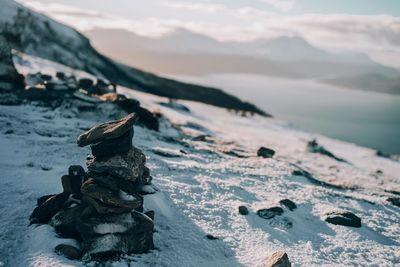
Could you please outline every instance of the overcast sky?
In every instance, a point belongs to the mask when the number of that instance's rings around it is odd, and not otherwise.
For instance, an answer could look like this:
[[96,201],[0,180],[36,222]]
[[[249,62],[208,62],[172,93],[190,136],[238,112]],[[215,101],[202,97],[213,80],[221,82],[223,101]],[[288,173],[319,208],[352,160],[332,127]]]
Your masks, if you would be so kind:
[[331,50],[344,50],[364,52],[377,61],[389,65],[400,67],[400,0],[212,0],[85,0],[44,0],[40,1],[20,0],[23,4],[42,12],[64,23],[83,31],[96,27],[103,28],[120,28],[129,30],[141,35],[156,36],[167,33],[177,28],[184,28],[197,33],[205,34],[221,41],[249,41],[261,38],[271,38],[283,35],[296,35],[301,36],[316,46]]

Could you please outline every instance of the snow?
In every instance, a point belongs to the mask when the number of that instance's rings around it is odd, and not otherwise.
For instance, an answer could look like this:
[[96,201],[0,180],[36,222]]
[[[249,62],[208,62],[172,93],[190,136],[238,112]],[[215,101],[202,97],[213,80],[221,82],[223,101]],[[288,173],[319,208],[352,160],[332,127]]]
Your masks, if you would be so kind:
[[127,201],[131,201],[135,200],[135,197],[131,195],[130,195],[125,192],[121,190],[119,192],[119,197],[123,200]]
[[[376,156],[373,150],[321,136],[299,131],[279,120],[257,116],[246,118],[235,115],[223,109],[189,101],[179,101],[192,111],[182,112],[157,104],[167,99],[119,87],[120,92],[137,99],[147,108],[160,111],[164,116],[159,134],[136,125],[133,144],[144,151],[157,193],[144,196],[145,210],[155,210],[155,250],[143,255],[127,255],[119,262],[110,263],[110,266],[261,266],[274,251],[281,249],[285,250],[294,266],[397,266],[400,262],[400,222],[399,208],[386,201],[387,196],[394,196],[384,190],[400,191],[400,163]],[[28,218],[39,196],[62,191],[60,177],[67,172],[69,166],[79,164],[84,166],[86,154],[90,152],[88,148],[79,148],[75,142],[78,135],[95,124],[111,119],[115,114],[110,110],[104,113],[79,112],[63,107],[53,109],[29,105],[15,106],[0,106],[0,213],[0,261],[6,266],[84,266],[80,261],[70,261],[54,253],[54,247],[61,243],[73,243],[73,240],[60,239],[50,226],[28,226]],[[335,209],[351,211],[362,219],[362,228],[353,228],[329,224],[322,219],[325,213]],[[259,209],[279,206],[279,200],[285,198],[293,200],[298,208],[292,211],[284,208],[284,213],[269,220],[262,219],[255,213]],[[306,143],[313,138],[337,156],[346,159],[349,164],[306,151]],[[300,168],[306,170],[317,179],[338,187],[319,185],[302,176],[295,176],[291,173]],[[256,157],[256,151],[262,145],[276,150],[276,157],[269,159]],[[210,142],[195,141],[191,138],[199,134],[210,134]],[[104,224],[98,231],[120,231],[118,226]],[[238,215],[239,205],[248,206],[250,214],[246,216]],[[239,151],[248,157],[240,158],[224,153],[228,150]],[[35,59],[48,68],[57,68],[57,65]],[[173,137],[186,144],[166,142],[167,137]],[[177,157],[167,157],[154,153],[156,149]],[[110,246],[114,235],[110,235],[104,246]],[[206,234],[217,236],[217,240],[206,239]],[[50,170],[43,170],[40,166],[49,166]],[[350,186],[355,189],[340,189],[344,186]],[[289,228],[287,222],[292,222],[293,227]]]
[[103,223],[105,224],[101,224],[97,225],[94,229],[94,232],[100,234],[109,234],[118,233],[122,233],[127,231],[127,228],[119,224],[107,223]]

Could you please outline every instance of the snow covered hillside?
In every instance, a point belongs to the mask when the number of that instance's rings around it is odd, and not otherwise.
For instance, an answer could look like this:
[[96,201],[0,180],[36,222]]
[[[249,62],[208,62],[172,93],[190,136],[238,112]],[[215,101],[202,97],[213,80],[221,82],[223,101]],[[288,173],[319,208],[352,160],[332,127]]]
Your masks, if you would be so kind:
[[[146,108],[159,111],[163,116],[159,133],[135,125],[133,144],[144,151],[158,192],[145,196],[145,208],[155,210],[155,250],[147,254],[126,256],[119,262],[110,263],[110,266],[262,266],[270,255],[279,248],[285,250],[294,266],[395,266],[400,263],[400,208],[387,201],[388,196],[394,198],[400,191],[400,162],[376,156],[375,151],[324,137],[297,131],[279,120],[258,116],[242,117],[223,109],[189,101],[181,101],[190,111],[159,104],[167,99],[119,87],[118,92],[139,100]],[[28,104],[14,106],[0,106],[0,191],[0,266],[96,266],[93,262],[70,261],[52,252],[56,244],[74,242],[60,238],[49,225],[28,226],[28,218],[38,197],[43,195],[61,191],[60,177],[69,165],[77,164],[85,166],[84,157],[90,152],[75,145],[77,136],[93,125],[115,118],[118,114],[106,104],[93,111],[81,112],[65,104],[55,109]],[[362,218],[362,228],[355,228],[330,224],[324,221],[324,213],[337,209],[349,211]],[[278,206],[281,199],[291,199],[298,207],[292,211],[284,207],[283,214],[268,220],[257,216],[256,210]],[[306,143],[314,138],[346,163],[318,154],[306,152]],[[24,65],[25,71],[37,72],[36,68],[57,69],[61,66],[38,60],[33,63]],[[257,150],[261,145],[276,150],[274,158],[257,157]],[[242,205],[248,206],[249,216],[240,215],[237,208]],[[207,234],[218,239],[208,239]]]

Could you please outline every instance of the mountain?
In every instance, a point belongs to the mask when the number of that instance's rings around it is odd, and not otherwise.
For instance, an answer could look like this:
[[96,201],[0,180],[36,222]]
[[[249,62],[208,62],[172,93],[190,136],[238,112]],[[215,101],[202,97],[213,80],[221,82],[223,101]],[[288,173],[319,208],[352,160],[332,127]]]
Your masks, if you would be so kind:
[[[118,29],[93,29],[85,33],[100,51],[127,64],[131,64],[154,72],[175,75],[201,75],[221,73],[244,73],[293,78],[315,79],[324,81],[328,80],[338,85],[356,89],[395,93],[400,93],[400,91],[392,89],[393,80],[400,78],[400,72],[396,69],[379,64],[370,59],[366,54],[345,52],[341,53],[332,53],[316,47],[300,37],[296,36],[290,37],[284,36],[273,39],[243,43],[233,42],[220,42],[209,37],[182,29],[177,30],[161,37],[153,38],[137,35],[129,31]],[[373,87],[376,83],[369,84],[368,81],[377,76],[385,78],[379,80],[379,87]],[[351,82],[343,83],[335,83],[334,81],[349,77],[354,77]],[[363,80],[356,82],[356,77]],[[364,81],[371,73],[373,75]]]
[[35,12],[11,0],[0,0],[0,31],[13,49],[29,54],[57,62],[75,69],[79,69],[106,79],[117,84],[138,90],[147,92],[165,97],[198,101],[213,105],[229,108],[250,111],[267,116],[267,114],[253,105],[242,101],[218,89],[183,83],[168,79],[121,64],[101,54],[93,48],[90,42],[85,36],[73,29],[57,22],[41,14]]

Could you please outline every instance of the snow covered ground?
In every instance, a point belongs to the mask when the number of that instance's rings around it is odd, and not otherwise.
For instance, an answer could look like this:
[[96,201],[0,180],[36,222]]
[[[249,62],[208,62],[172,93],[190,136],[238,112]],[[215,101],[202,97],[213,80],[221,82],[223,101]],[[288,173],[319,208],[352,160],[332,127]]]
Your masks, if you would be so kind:
[[[155,210],[155,250],[148,254],[124,257],[120,262],[109,263],[110,266],[261,266],[275,250],[284,248],[294,266],[395,266],[400,263],[400,209],[386,201],[387,196],[395,196],[385,190],[400,191],[400,162],[377,157],[374,151],[351,144],[295,130],[279,120],[256,116],[247,118],[238,116],[223,109],[187,101],[179,101],[189,108],[190,112],[176,110],[157,104],[165,99],[120,87],[119,92],[138,99],[145,107],[162,112],[164,119],[159,133],[135,125],[134,145],[143,150],[146,155],[155,186],[160,190],[156,194],[145,196],[145,208]],[[0,106],[0,251],[0,266],[94,266],[94,264],[67,260],[53,252],[55,245],[74,241],[59,238],[50,226],[28,226],[28,218],[39,196],[62,191],[60,177],[67,172],[68,166],[75,164],[85,165],[85,157],[90,152],[88,148],[79,148],[76,144],[76,137],[91,126],[118,116],[105,105],[102,113],[82,112],[65,107],[53,109],[31,105]],[[329,224],[323,220],[323,213],[338,208],[348,210],[362,218],[362,228],[353,228]],[[255,214],[258,209],[276,206],[284,197],[293,200],[299,207],[293,211],[286,210],[282,215],[266,221]],[[306,152],[306,143],[313,138],[340,158],[346,159],[349,163],[339,162],[332,158]],[[302,176],[295,176],[291,173],[301,167],[328,184],[319,185]],[[276,150],[274,159],[256,158],[256,151],[262,145]],[[246,205],[251,213],[246,216],[238,215],[239,205]],[[201,134],[211,135],[205,141],[197,141],[192,138]],[[206,239],[207,233],[216,236],[216,240]],[[30,66],[43,67],[44,62]],[[287,227],[289,221],[294,227]]]

